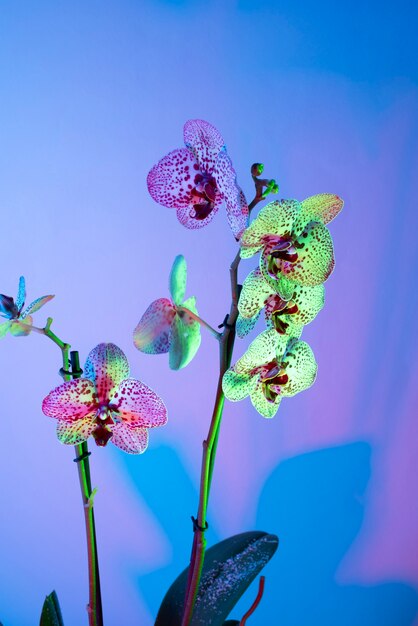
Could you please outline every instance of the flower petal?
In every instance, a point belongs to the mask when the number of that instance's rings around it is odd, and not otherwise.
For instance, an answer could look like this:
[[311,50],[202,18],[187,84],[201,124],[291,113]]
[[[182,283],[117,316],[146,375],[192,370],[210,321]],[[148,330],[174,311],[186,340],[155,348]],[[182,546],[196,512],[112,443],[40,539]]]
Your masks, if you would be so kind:
[[249,258],[264,246],[263,239],[266,235],[281,236],[289,235],[292,230],[294,222],[300,210],[300,203],[296,200],[282,200],[272,202],[265,206],[243,234],[240,241],[241,249],[241,258]]
[[247,350],[241,358],[235,364],[234,369],[236,372],[245,374],[249,372],[254,368],[270,362],[276,357],[277,353],[283,353],[287,341],[274,330],[268,330],[263,332],[252,342]]
[[25,319],[17,320],[10,320],[11,325],[10,326],[10,333],[14,336],[27,336],[31,332],[32,322],[32,317],[28,315]]
[[19,279],[18,294],[17,292],[16,303],[16,307],[20,313],[24,305],[26,298],[26,294],[25,279],[22,275]]
[[330,232],[325,226],[317,222],[310,222],[305,228],[298,242],[304,244],[303,248],[298,250],[298,260],[294,263],[290,263],[286,261],[282,261],[282,269],[283,273],[293,280],[307,286],[314,286],[323,283],[330,275],[334,267],[334,261],[333,244]]
[[[217,192],[213,203],[209,210],[205,212],[206,217],[196,216],[198,215],[194,207],[193,203],[187,206],[182,206],[177,209],[177,218],[184,227],[191,229],[199,229],[205,226],[212,221],[213,218],[218,211],[223,201],[222,196],[219,192]],[[199,206],[207,204],[207,200],[202,200]]]
[[224,146],[224,141],[218,130],[213,125],[203,120],[196,119],[189,120],[185,123],[183,131],[185,145],[193,152],[202,170],[211,173],[215,164],[216,158],[219,153]]
[[274,402],[271,402],[267,400],[262,390],[262,385],[258,384],[254,389],[250,395],[251,401],[254,407],[263,417],[270,418],[274,417],[277,412],[279,406],[281,401],[281,396],[277,396]]
[[107,403],[114,393],[122,380],[129,377],[129,365],[126,357],[122,350],[114,344],[110,343],[101,343],[94,348],[89,354],[84,367],[84,377],[92,381],[97,391],[98,399],[100,403]]
[[218,155],[213,172],[218,188],[222,195],[226,205],[227,217],[234,235],[238,240],[247,226],[249,213],[247,203],[244,195],[241,189],[237,184],[236,173],[231,160],[224,149]]
[[177,305],[181,304],[185,296],[187,277],[187,265],[183,255],[178,255],[175,259],[171,270],[169,282],[170,291],[173,302]]
[[192,152],[186,148],[181,148],[171,152],[160,160],[150,171],[147,177],[147,184],[149,192],[153,199],[158,203],[169,208],[187,208],[190,210],[193,206],[191,190],[194,186],[194,177],[199,168],[195,158]]
[[122,450],[131,454],[140,454],[144,452],[148,445],[148,433],[147,429],[143,428],[132,429],[123,424],[116,424],[111,429],[113,434],[110,440],[113,444]]
[[227,399],[231,401],[240,401],[249,395],[252,391],[258,379],[258,376],[253,376],[249,374],[240,374],[236,372],[231,367],[224,375],[222,383],[223,391]]
[[251,318],[259,312],[264,306],[267,299],[274,291],[264,278],[259,268],[257,268],[248,275],[244,281],[240,295],[238,305],[239,313],[244,317]]
[[32,314],[36,312],[48,302],[56,296],[52,295],[48,295],[39,298],[34,301],[27,307],[23,313],[22,312],[21,319],[27,318],[26,317],[30,314],[28,313]]
[[305,199],[301,204],[301,210],[295,222],[293,230],[294,234],[299,235],[307,224],[312,221],[320,222],[323,224],[327,224],[336,217],[343,207],[344,203],[340,197],[334,194],[318,194]]
[[259,311],[256,315],[250,318],[245,318],[239,314],[236,323],[236,330],[238,337],[242,338],[248,335],[253,329],[259,318],[261,311]]
[[42,410],[45,415],[67,422],[71,422],[84,419],[87,415],[94,415],[97,404],[94,384],[89,380],[85,378],[71,380],[66,382],[51,391],[43,401],[42,406]]
[[325,289],[322,284],[312,287],[308,287],[296,284],[294,286],[293,300],[297,303],[298,311],[294,314],[290,316],[296,323],[306,325],[312,321],[323,307],[324,305]]
[[117,409],[116,415],[127,425],[131,428],[149,428],[164,425],[167,420],[167,410],[161,398],[150,388],[140,381],[130,378],[122,381],[113,395],[110,401],[112,411],[115,406]]
[[[169,364],[171,369],[176,370],[183,368],[193,359],[201,343],[201,339],[200,324],[185,313],[181,316],[176,313],[172,327],[171,343],[169,353]],[[182,308],[190,309],[194,313],[198,315],[195,302],[195,297],[191,297],[184,302]]]
[[68,422],[59,420],[57,426],[57,436],[61,443],[69,445],[75,445],[86,441],[93,431],[96,425],[91,418],[87,417],[86,419],[82,419],[72,422]]
[[171,327],[176,314],[174,305],[168,298],[162,298],[153,302],[145,312],[134,331],[134,345],[141,351],[148,354],[157,354],[166,353],[169,351],[171,339]]
[[19,312],[12,297],[0,293],[0,313],[4,316],[8,318],[12,318],[17,316]]
[[291,340],[288,345],[284,354],[283,361],[287,363],[286,372],[289,378],[288,383],[282,387],[282,392],[283,396],[292,396],[312,385],[315,379],[317,370],[317,365],[312,351],[309,345],[304,341]]
[[12,321],[7,321],[0,324],[0,338],[4,337],[10,329]]

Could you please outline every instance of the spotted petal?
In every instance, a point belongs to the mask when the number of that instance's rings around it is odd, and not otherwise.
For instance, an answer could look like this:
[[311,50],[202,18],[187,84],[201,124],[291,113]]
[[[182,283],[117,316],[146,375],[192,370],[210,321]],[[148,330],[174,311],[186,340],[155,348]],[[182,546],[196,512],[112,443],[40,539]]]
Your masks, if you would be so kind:
[[[169,364],[171,369],[176,370],[183,368],[193,359],[200,345],[201,341],[200,324],[185,313],[181,316],[177,314],[174,318],[172,326],[172,331],[170,348],[169,353]],[[196,309],[195,298],[191,297],[184,302],[182,306],[196,314],[198,314]]]
[[[334,258],[332,238],[327,228],[323,225],[317,222],[310,222],[305,228],[302,234],[297,241],[300,247],[297,250],[298,257],[295,263],[278,259],[275,260],[277,269],[274,271],[279,280],[284,276],[302,285],[309,286],[315,286],[324,282],[330,275],[334,267]],[[277,281],[269,270],[270,255],[264,252],[260,256],[260,268],[265,278],[271,285]]]
[[226,205],[227,217],[234,235],[238,240],[247,226],[249,210],[243,192],[237,184],[236,173],[231,160],[224,149],[218,155],[213,173],[218,188],[222,195]]
[[258,320],[261,312],[260,310],[256,315],[251,318],[245,318],[239,314],[237,318],[236,325],[236,330],[238,337],[242,338],[248,335],[252,331]]
[[28,336],[32,329],[32,317],[28,315],[25,319],[17,320],[10,320],[10,333],[14,336]]
[[110,440],[113,444],[122,450],[131,454],[140,454],[144,452],[148,445],[148,432],[146,428],[142,428],[132,429],[123,424],[116,424],[111,429],[113,434]]
[[294,289],[293,299],[296,303],[298,307],[298,311],[291,316],[297,323],[304,325],[310,323],[324,306],[325,290],[323,284],[311,287],[306,287],[301,285],[295,284]]
[[282,200],[272,202],[262,209],[258,215],[250,225],[244,232],[240,240],[241,248],[241,258],[247,258],[253,255],[264,246],[264,239],[265,235],[282,236],[289,235],[292,230],[294,222],[300,210],[300,203],[295,200]]
[[224,375],[222,383],[223,390],[225,397],[231,401],[240,401],[249,395],[257,382],[258,377],[248,374],[242,374],[235,372],[233,368],[230,368]]
[[51,391],[43,401],[42,410],[45,415],[58,419],[65,422],[73,422],[85,418],[89,415],[94,415],[96,403],[95,387],[91,380],[84,378],[71,380],[66,382]]
[[238,304],[239,313],[244,317],[251,318],[259,312],[263,307],[267,298],[273,293],[272,289],[263,276],[258,267],[247,276],[243,284]]
[[187,265],[183,255],[178,255],[175,259],[171,270],[169,284],[170,282],[170,291],[174,304],[179,305],[181,304],[185,296],[187,276]]
[[120,348],[111,343],[102,343],[97,346],[89,353],[84,369],[84,376],[93,382],[97,392],[99,402],[107,404],[109,400],[113,395],[122,380],[129,377],[129,365],[126,356]]
[[149,428],[164,425],[167,420],[167,410],[161,398],[150,388],[140,381],[130,378],[122,381],[110,401],[112,410],[114,406],[117,408],[116,415],[127,427],[134,428]]
[[30,314],[32,314],[36,312],[52,299],[54,298],[54,295],[49,295],[38,298],[34,301],[27,307],[23,313],[22,312],[21,319],[27,318],[26,317]]
[[263,332],[252,342],[247,350],[241,358],[235,364],[234,369],[236,372],[244,374],[248,373],[255,368],[270,362],[275,358],[277,353],[282,353],[287,341],[274,330],[268,330]]
[[16,302],[16,306],[19,312],[21,311],[24,305],[26,298],[26,294],[25,279],[22,275],[19,279],[18,294],[17,292]]
[[213,125],[203,120],[196,119],[189,120],[185,123],[183,131],[185,144],[194,154],[199,164],[201,169],[207,172],[212,173],[218,153],[220,152],[224,145],[224,141],[218,130]]
[[61,443],[69,445],[75,445],[86,441],[93,431],[96,425],[91,418],[87,417],[87,418],[78,420],[73,422],[68,422],[59,420],[57,426],[57,436]]
[[141,351],[148,354],[158,354],[169,352],[171,337],[171,327],[176,314],[174,305],[168,298],[162,298],[153,302],[145,312],[134,331],[134,345]]
[[181,148],[171,152],[160,160],[150,171],[147,177],[147,184],[149,192],[153,199],[158,203],[169,208],[188,208],[189,210],[193,207],[193,203],[190,191],[194,186],[194,177],[199,167],[192,152],[186,148]]
[[271,402],[267,400],[262,390],[262,385],[258,384],[254,389],[250,395],[252,404],[259,414],[261,414],[263,417],[270,418],[274,417],[277,412],[279,405],[281,401],[281,396],[277,396],[274,402]]
[[332,194],[327,194],[325,193],[312,196],[302,201],[300,212],[294,224],[293,233],[299,236],[307,224],[312,221],[320,222],[323,224],[327,224],[336,217],[343,207],[344,202],[339,196]]
[[283,361],[287,363],[286,370],[289,380],[287,384],[283,386],[283,396],[292,396],[311,386],[315,380],[317,369],[317,365],[312,351],[309,345],[304,341],[291,340],[288,345],[284,354]]

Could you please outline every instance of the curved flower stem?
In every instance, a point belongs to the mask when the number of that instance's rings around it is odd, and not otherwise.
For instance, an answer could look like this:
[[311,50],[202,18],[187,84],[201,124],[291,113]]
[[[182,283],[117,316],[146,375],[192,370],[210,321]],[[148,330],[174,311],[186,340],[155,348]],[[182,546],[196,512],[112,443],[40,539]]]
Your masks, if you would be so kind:
[[[94,492],[92,491],[87,441],[75,446],[76,459],[84,511],[87,544],[89,583],[89,602],[87,606],[89,626],[103,626],[103,619],[100,584],[97,547],[93,503]],[[53,341],[61,349],[63,366],[61,371],[65,380],[69,380],[80,377],[82,372],[80,368],[78,352],[73,351],[70,353],[70,345],[64,342],[51,331],[52,318],[48,318],[45,328],[32,327],[32,330],[44,335]]]
[[265,580],[265,576],[261,576],[259,580],[259,587],[257,595],[253,603],[249,609],[245,614],[241,620],[238,626],[245,626],[248,618],[254,613],[260,602],[262,598],[264,592]]
[[217,331],[201,318],[186,307],[178,306],[177,311],[181,317],[187,315],[194,320],[198,322],[201,326],[207,330],[219,341],[223,335]]

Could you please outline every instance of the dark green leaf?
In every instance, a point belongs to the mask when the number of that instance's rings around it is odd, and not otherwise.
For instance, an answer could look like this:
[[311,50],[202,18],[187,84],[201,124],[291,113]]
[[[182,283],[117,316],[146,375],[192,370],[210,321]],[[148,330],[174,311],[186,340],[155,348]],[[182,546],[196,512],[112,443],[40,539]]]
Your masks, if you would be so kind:
[[[278,545],[278,537],[259,531],[250,531],[229,538],[209,548],[206,552],[201,581],[191,622],[191,626],[222,626],[225,620],[246,589],[274,554]],[[181,621],[188,571],[187,567],[173,583],[163,600],[154,626],[181,626]],[[231,625],[238,622],[231,620]]]
[[40,626],[64,626],[61,612],[57,595],[54,590],[51,594],[46,597],[43,605],[42,612],[40,620]]

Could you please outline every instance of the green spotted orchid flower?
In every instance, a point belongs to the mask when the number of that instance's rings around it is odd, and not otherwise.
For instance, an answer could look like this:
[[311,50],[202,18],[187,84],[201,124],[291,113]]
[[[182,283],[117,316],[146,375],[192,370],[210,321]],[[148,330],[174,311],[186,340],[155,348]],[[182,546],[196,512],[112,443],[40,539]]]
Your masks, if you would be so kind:
[[312,287],[307,287],[281,277],[281,293],[287,295],[289,299],[284,299],[271,284],[266,281],[262,274],[261,270],[257,268],[247,276],[243,284],[238,304],[237,334],[241,337],[245,336],[253,329],[264,307],[267,328],[274,328],[279,334],[294,337],[299,337],[302,331],[303,326],[311,322],[323,307],[324,303],[324,288],[323,284]]
[[278,334],[273,328],[260,334],[250,345],[245,353],[225,374],[223,378],[223,390],[226,397],[232,401],[239,401],[249,396],[254,407],[263,417],[272,418],[276,413],[283,397],[290,397],[311,386],[316,378],[317,365],[310,346],[306,343],[297,339]]
[[282,291],[283,287],[281,279],[284,276],[303,286],[315,286],[324,282],[330,275],[334,267],[334,255],[332,238],[326,226],[342,209],[343,201],[338,196],[331,194],[318,194],[299,202],[295,200],[283,200],[271,202],[263,208],[241,237],[241,258],[248,258],[260,251],[260,269],[267,281],[274,285],[283,299],[288,299]]

